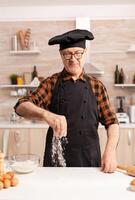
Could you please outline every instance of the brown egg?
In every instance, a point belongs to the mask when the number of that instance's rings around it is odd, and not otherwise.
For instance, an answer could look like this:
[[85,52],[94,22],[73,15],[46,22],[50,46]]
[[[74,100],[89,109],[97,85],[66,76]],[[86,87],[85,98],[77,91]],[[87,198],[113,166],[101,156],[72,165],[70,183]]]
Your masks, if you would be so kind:
[[14,177],[14,173],[11,171],[7,172],[6,174],[10,175],[11,179]]
[[11,185],[11,180],[7,179],[4,179],[3,184],[4,182],[4,188],[9,188]]
[[0,181],[0,190],[3,189],[4,185],[3,186],[3,182]]
[[4,177],[3,179],[3,175],[4,174],[0,175],[0,181],[3,181]]
[[17,186],[19,182],[18,178],[14,177],[15,178],[11,179],[11,186]]
[[9,179],[10,181],[11,177],[9,174],[6,173],[3,175],[3,179]]
[[130,185],[135,186],[135,179],[133,179],[130,183]]

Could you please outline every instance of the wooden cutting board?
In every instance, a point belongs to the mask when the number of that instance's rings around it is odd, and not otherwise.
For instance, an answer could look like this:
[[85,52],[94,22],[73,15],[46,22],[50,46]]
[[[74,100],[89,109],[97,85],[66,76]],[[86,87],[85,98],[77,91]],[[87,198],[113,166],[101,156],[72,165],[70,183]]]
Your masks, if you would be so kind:
[[124,172],[122,173],[127,173],[128,175],[133,176],[135,177],[135,166],[133,165],[118,165],[117,167],[117,171]]

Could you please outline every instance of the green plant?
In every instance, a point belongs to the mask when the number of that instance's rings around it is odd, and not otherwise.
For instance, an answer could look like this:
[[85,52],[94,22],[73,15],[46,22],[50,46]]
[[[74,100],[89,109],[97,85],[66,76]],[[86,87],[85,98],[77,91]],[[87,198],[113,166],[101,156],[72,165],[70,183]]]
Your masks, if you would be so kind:
[[11,84],[17,84],[17,74],[11,74],[10,76]]

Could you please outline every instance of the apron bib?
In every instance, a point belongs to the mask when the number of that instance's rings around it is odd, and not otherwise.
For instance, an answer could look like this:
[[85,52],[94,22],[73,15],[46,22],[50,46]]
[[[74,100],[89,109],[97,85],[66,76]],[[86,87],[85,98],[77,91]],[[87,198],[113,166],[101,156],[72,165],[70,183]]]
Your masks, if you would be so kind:
[[[64,155],[66,162],[67,167],[99,167],[101,164],[101,157],[99,141],[99,137],[97,132],[98,124],[98,111],[96,99],[92,91],[91,85],[89,83],[89,79],[86,75],[86,81],[80,80],[80,79],[75,82],[71,79],[67,81],[63,80],[62,76],[60,76],[57,82],[53,91],[52,101],[50,109],[51,112],[65,116],[67,120],[67,135],[68,143],[64,149]],[[51,127],[49,127],[46,139],[46,146],[44,159],[43,166],[47,166],[52,167],[51,154],[53,131]]]

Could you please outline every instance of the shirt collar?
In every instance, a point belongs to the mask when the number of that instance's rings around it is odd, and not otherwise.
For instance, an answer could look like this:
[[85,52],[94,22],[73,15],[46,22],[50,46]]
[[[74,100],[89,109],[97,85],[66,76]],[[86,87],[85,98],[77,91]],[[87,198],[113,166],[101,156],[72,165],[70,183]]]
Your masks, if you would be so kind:
[[[67,72],[65,68],[64,68],[62,72],[60,73],[62,73],[62,77],[64,81],[72,79],[72,75],[68,72]],[[84,68],[78,79],[79,81],[79,79],[83,81],[86,81],[86,77],[85,76],[86,72],[85,74]]]

